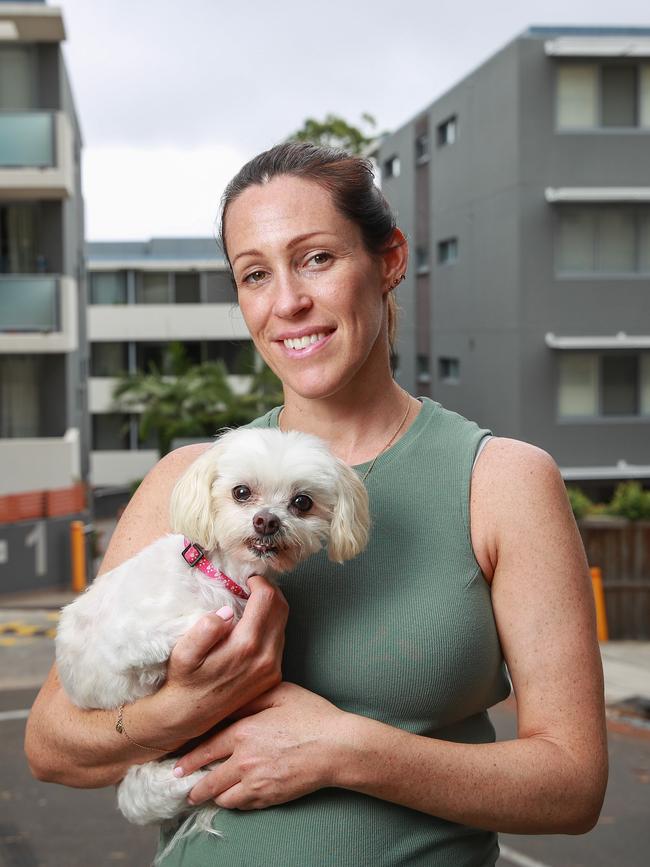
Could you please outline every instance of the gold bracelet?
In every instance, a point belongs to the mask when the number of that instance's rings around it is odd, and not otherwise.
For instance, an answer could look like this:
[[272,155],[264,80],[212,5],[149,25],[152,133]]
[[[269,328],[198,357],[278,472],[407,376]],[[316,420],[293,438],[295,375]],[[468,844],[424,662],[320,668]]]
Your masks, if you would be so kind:
[[147,750],[159,752],[168,752],[166,748],[148,746],[135,741],[127,732],[124,724],[123,715],[125,705],[123,702],[118,709],[118,717],[115,726],[116,731],[120,734],[125,736],[129,742],[130,742],[134,745]]

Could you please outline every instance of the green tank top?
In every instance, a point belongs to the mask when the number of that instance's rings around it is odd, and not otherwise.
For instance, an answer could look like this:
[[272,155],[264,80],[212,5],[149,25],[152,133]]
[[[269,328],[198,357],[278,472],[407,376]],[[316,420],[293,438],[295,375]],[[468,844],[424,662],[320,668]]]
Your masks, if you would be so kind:
[[[420,735],[467,743],[493,742],[496,737],[486,709],[509,695],[509,685],[492,611],[490,591],[472,552],[469,527],[469,488],[474,455],[487,431],[425,398],[420,413],[405,435],[379,457],[367,481],[373,524],[369,546],[357,559],[342,565],[330,563],[323,551],[278,580],[290,606],[283,669],[284,679],[302,685],[344,709]],[[468,827],[351,791],[328,788],[284,805],[251,812],[220,811],[214,821],[224,838],[197,835],[180,844],[164,861],[164,867],[451,867],[492,867],[498,858],[497,834]],[[254,422],[252,426],[278,426],[278,407]],[[472,785],[471,780],[458,779],[458,786]],[[370,465],[356,467],[362,475]]]

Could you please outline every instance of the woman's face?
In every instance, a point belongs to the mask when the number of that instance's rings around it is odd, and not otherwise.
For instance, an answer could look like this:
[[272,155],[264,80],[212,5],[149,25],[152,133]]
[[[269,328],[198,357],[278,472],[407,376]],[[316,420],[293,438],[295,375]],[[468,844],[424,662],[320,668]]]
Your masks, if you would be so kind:
[[283,175],[266,184],[249,187],[228,208],[225,226],[225,240],[237,285],[240,308],[258,350],[286,388],[305,398],[327,397],[338,391],[362,373],[372,353],[387,353],[384,297],[388,288],[385,258],[367,253],[358,227],[336,210],[328,192],[314,182]]

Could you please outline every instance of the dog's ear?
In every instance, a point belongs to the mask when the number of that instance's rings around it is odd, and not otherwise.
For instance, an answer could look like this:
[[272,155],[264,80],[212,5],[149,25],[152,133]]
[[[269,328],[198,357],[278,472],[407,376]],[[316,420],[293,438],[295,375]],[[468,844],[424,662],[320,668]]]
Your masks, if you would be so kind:
[[341,563],[354,557],[362,551],[367,544],[370,526],[369,503],[366,488],[354,470],[342,462],[339,463],[338,497],[334,508],[328,548],[328,555],[331,560]]
[[170,524],[173,532],[180,533],[206,550],[212,550],[218,545],[215,536],[215,519],[217,504],[212,494],[212,487],[218,473],[218,462],[221,449],[218,441],[196,460],[189,467],[179,479],[173,489],[170,502]]

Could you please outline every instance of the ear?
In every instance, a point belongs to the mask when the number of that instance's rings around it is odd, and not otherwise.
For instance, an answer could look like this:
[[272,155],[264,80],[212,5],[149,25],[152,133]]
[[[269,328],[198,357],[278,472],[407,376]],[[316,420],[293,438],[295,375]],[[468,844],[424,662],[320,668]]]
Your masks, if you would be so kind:
[[170,503],[170,524],[173,532],[182,533],[191,541],[197,543],[206,550],[212,550],[218,545],[215,537],[214,522],[217,504],[212,495],[212,486],[218,474],[218,460],[222,449],[218,441],[195,461],[190,466],[177,482],[172,492]]
[[392,235],[385,249],[381,254],[384,286],[384,292],[387,294],[397,281],[405,275],[408,267],[409,251],[409,247],[408,242],[404,234],[397,226],[393,231]]
[[335,506],[331,525],[328,555],[331,560],[341,563],[358,555],[366,547],[370,527],[369,504],[366,488],[354,470],[342,462],[339,462],[338,498]]

